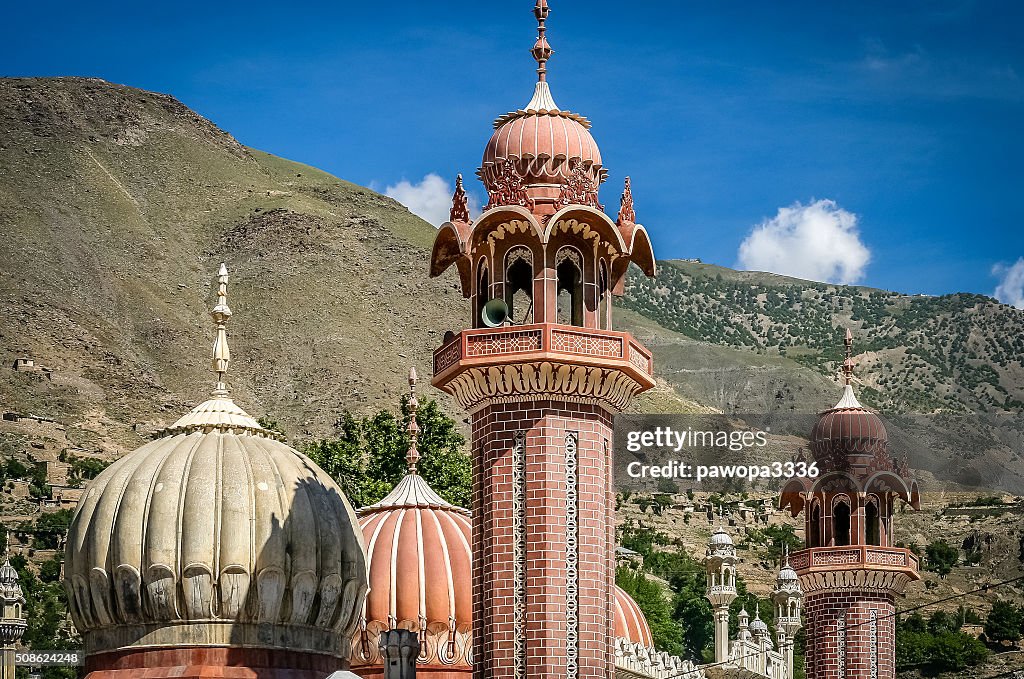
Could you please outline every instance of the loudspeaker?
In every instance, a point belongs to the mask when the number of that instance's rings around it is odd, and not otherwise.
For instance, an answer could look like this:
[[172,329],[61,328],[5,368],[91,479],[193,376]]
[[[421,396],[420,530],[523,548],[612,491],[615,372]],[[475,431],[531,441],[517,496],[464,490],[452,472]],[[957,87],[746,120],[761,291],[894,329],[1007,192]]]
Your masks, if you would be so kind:
[[503,325],[508,319],[509,313],[509,309],[506,303],[501,299],[496,298],[487,302],[484,306],[481,313],[481,321],[488,327],[494,328]]

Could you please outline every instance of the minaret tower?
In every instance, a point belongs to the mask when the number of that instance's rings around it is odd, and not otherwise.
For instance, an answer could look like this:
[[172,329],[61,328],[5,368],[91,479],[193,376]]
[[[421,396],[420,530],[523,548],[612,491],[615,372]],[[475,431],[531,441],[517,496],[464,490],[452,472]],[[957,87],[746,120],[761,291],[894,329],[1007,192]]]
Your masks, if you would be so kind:
[[794,479],[783,488],[779,508],[789,507],[793,517],[804,511],[807,548],[791,555],[790,562],[804,593],[807,628],[806,668],[808,679],[891,679],[895,674],[895,601],[909,582],[919,579],[917,557],[907,549],[893,546],[893,524],[897,499],[919,509],[919,489],[905,462],[897,465],[889,455],[887,434],[880,418],[859,403],[853,391],[852,334],[847,330],[845,341],[846,357],[843,366],[844,389],[840,402],[820,415],[811,435],[811,448],[820,473],[816,479]]
[[729,654],[729,613],[730,605],[737,598],[736,577],[736,566],[738,562],[733,541],[720,525],[710,538],[705,563],[707,575],[706,597],[712,605],[714,617],[714,657],[716,663],[727,662]]
[[653,386],[651,353],[628,334],[611,330],[611,296],[622,293],[630,262],[653,276],[655,259],[645,229],[635,222],[630,188],[625,188],[617,221],[607,217],[598,201],[598,187],[608,176],[586,118],[555,106],[547,79],[547,62],[552,53],[545,32],[549,3],[539,0],[534,9],[539,31],[532,52],[539,69],[533,97],[525,107],[497,118],[478,173],[490,196],[482,214],[471,220],[462,183],[458,181],[450,220],[440,228],[433,247],[430,274],[436,277],[455,264],[465,297],[471,300],[471,329],[449,334],[434,355],[433,384],[454,396],[471,415],[473,470],[473,676],[488,679],[609,679],[613,671],[614,504],[611,477],[612,418],[637,394]]
[[775,605],[775,624],[778,650],[782,653],[785,661],[787,679],[792,679],[794,670],[794,656],[793,641],[796,634],[802,626],[801,614],[803,593],[800,587],[798,575],[792,568],[789,561],[788,549],[784,549],[783,564],[778,574],[776,586],[772,593],[772,599]]
[[0,620],[0,652],[2,652],[2,667],[0,667],[0,679],[15,679],[15,646],[22,637],[27,627],[23,612],[23,607],[26,603],[19,582],[18,574],[7,558],[0,568],[0,600],[2,600],[2,616]]

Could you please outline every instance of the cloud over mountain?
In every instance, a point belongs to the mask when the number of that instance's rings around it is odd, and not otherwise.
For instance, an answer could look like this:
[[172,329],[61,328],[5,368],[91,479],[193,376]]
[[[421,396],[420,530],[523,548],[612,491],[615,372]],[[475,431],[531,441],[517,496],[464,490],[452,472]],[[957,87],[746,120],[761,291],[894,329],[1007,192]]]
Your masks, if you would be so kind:
[[776,216],[756,225],[740,245],[738,253],[738,266],[743,269],[764,271],[829,283],[852,284],[862,279],[871,254],[860,238],[857,215],[839,207],[835,201],[824,199],[804,205],[798,202],[789,207],[780,208]]
[[1020,257],[1013,265],[996,264],[992,270],[993,275],[999,277],[1000,281],[993,294],[999,301],[1020,309],[1024,309],[1024,257]]
[[[428,173],[421,181],[414,183],[404,179],[393,185],[388,185],[385,190],[385,194],[406,206],[410,211],[436,227],[448,221],[454,187],[436,173]],[[469,202],[470,214],[474,216],[479,213],[479,205],[472,194],[469,194]]]

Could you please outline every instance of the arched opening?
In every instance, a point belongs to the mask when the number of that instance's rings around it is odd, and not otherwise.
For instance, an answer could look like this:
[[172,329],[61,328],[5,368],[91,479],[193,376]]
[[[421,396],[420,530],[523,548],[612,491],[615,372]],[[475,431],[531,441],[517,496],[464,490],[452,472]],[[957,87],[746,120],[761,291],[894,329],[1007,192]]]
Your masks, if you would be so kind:
[[600,329],[611,329],[611,296],[609,288],[607,267],[603,259],[599,266],[599,282],[598,293],[599,297],[598,310],[598,321]]
[[833,508],[833,537],[834,545],[839,546],[845,546],[850,544],[851,513],[849,504],[844,500],[835,504]]
[[821,514],[820,507],[815,503],[811,511],[808,529],[807,541],[809,547],[820,547],[822,541],[821,532],[822,528],[821,523]]
[[490,300],[490,280],[488,268],[485,260],[480,260],[476,291],[476,310],[474,323],[474,327],[483,327],[482,314],[484,306]]
[[532,254],[526,247],[517,247],[510,251],[507,259],[505,285],[505,301],[509,309],[509,317],[513,324],[524,324],[532,322],[533,314],[533,277]]
[[877,500],[873,498],[868,503],[865,508],[865,536],[866,544],[870,545],[881,546],[881,541],[880,519]]
[[578,253],[573,250],[563,250],[559,252],[559,261],[556,267],[557,285],[556,293],[557,297],[556,322],[563,324],[579,326],[583,326],[583,278]]

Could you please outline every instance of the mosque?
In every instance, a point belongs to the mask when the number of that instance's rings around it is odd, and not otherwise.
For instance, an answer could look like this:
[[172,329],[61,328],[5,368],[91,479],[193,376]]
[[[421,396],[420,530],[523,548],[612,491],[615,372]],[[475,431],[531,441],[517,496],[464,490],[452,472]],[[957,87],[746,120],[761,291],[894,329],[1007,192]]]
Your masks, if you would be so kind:
[[895,597],[918,575],[915,555],[891,545],[895,500],[918,505],[917,483],[889,457],[884,426],[853,394],[849,336],[842,400],[820,416],[810,447],[824,473],[812,482],[786,485],[779,506],[804,515],[808,546],[782,563],[773,592],[775,638],[764,620],[741,611],[737,635],[729,637],[729,608],[736,597],[736,547],[724,527],[713,532],[706,550],[707,590],[714,614],[714,661],[700,666],[657,649],[640,607],[614,583],[614,493],[611,476],[611,417],[654,383],[651,353],[627,333],[613,331],[611,297],[622,293],[630,263],[653,277],[656,263],[647,231],[637,222],[627,177],[615,221],[606,216],[597,193],[608,174],[586,118],[556,106],[546,76],[548,3],[536,0],[538,82],[527,106],[497,118],[478,173],[490,196],[483,213],[472,221],[460,176],[449,221],[439,229],[430,259],[429,275],[438,276],[454,265],[472,312],[471,328],[447,335],[434,355],[432,385],[452,395],[470,414],[473,473],[472,513],[447,503],[418,474],[415,373],[411,373],[409,472],[384,500],[355,512],[336,483],[314,463],[257,422],[230,398],[226,375],[229,366],[227,269],[220,269],[212,367],[217,379],[211,397],[89,482],[69,531],[65,567],[70,613],[84,641],[89,679],[294,679],[410,677],[498,679],[793,678],[793,638],[806,625],[807,676],[814,679],[893,678]]

